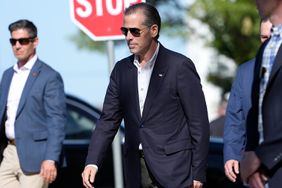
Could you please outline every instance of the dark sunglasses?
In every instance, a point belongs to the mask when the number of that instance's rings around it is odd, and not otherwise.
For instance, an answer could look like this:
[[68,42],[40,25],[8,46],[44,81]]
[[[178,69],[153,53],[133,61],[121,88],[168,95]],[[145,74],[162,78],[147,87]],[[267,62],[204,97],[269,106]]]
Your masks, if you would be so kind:
[[14,46],[17,42],[17,40],[20,44],[21,45],[26,45],[30,43],[31,42],[33,42],[35,37],[31,38],[21,38],[17,39],[11,38],[9,39],[12,46],[13,45]]
[[142,30],[146,29],[147,28],[149,27],[142,28],[144,29],[135,28],[131,28],[121,27],[120,29],[123,35],[127,36],[128,32],[128,31],[135,37],[140,37]]

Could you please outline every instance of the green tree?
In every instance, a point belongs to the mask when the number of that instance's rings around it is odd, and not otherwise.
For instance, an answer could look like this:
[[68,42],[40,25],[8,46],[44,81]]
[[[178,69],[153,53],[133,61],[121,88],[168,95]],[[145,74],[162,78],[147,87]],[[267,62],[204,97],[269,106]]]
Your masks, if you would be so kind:
[[218,53],[218,57],[215,61],[217,64],[217,70],[211,69],[211,70],[208,76],[209,81],[223,89],[223,93],[230,90],[231,84],[233,77],[230,75],[226,75],[226,62],[219,56],[224,56],[234,61],[238,65],[255,57],[258,48],[260,44],[259,37],[259,18],[254,1],[246,0],[197,0],[189,7],[188,14],[191,17],[200,20],[202,23],[207,25],[212,35],[212,40],[207,39],[208,45],[215,49]]

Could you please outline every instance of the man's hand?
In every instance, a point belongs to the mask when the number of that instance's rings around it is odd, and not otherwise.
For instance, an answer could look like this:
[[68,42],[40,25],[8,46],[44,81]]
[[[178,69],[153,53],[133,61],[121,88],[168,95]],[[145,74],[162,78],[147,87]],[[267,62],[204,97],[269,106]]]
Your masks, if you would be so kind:
[[188,188],[202,188],[203,184],[202,182],[195,180],[193,180],[193,185]]
[[94,183],[95,177],[97,172],[97,168],[96,168],[93,166],[87,166],[84,169],[83,173],[82,171],[82,177],[83,185],[87,188],[92,188],[94,187],[90,184]]
[[230,160],[226,161],[226,162],[224,166],[225,171],[225,175],[227,176],[230,181],[235,182],[236,182],[237,175],[239,174],[239,162],[236,160]]
[[261,162],[259,158],[257,156],[254,151],[247,151],[249,152],[244,152],[244,154],[241,162],[241,166],[240,171],[241,169],[241,174],[242,180],[246,183],[248,183],[248,178],[257,171],[261,164]]
[[255,172],[255,173],[251,175],[248,179],[248,183],[250,188],[264,188],[265,186],[265,184],[267,180],[266,176],[263,175],[258,172]]
[[52,183],[56,178],[57,174],[57,170],[55,165],[55,161],[49,160],[44,160],[41,165],[40,175],[43,177],[44,181],[48,183]]

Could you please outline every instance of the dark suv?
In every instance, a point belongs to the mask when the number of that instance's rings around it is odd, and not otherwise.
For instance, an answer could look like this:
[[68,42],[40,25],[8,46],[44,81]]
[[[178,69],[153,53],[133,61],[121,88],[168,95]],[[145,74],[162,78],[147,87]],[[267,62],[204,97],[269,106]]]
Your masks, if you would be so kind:
[[[84,168],[85,159],[87,155],[88,146],[89,144],[92,131],[96,127],[96,123],[100,115],[100,110],[96,108],[82,100],[78,98],[73,96],[67,95],[66,99],[67,107],[67,116],[66,135],[63,146],[63,153],[62,158],[63,164],[59,171],[58,177],[55,182],[48,187],[55,188],[71,187],[78,188],[83,187],[82,181],[81,174]],[[95,180],[95,188],[105,188],[114,187],[113,161],[112,152],[110,149],[109,152],[103,164],[103,168],[99,168],[99,172]]]
[[231,182],[225,175],[224,173],[223,154],[223,140],[222,138],[214,137],[210,137],[209,151],[208,158],[207,178],[207,182],[204,187],[205,188],[245,188],[242,183],[239,179],[239,177],[236,183]]

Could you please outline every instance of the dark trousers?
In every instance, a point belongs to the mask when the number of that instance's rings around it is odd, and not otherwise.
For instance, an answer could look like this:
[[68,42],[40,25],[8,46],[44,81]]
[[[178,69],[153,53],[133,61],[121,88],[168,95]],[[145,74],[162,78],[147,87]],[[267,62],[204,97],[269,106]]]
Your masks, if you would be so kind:
[[159,183],[155,180],[150,171],[147,167],[144,157],[143,151],[141,149],[140,151],[140,156],[141,172],[141,188],[163,188],[163,187],[159,185]]

